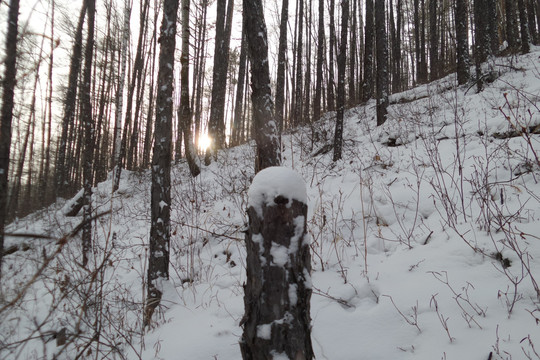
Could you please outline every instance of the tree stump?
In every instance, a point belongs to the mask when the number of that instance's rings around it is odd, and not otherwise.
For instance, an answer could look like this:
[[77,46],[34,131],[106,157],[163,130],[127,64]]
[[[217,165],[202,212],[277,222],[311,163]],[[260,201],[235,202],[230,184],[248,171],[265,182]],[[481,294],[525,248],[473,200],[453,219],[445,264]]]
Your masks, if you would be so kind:
[[248,193],[249,199],[248,206],[249,226],[246,236],[247,258],[247,282],[244,287],[245,314],[241,322],[243,333],[240,344],[243,359],[288,359],[295,360],[314,359],[310,335],[311,262],[309,242],[306,235],[307,199],[305,184],[302,178],[292,170],[281,167],[270,167],[259,172],[253,181]]

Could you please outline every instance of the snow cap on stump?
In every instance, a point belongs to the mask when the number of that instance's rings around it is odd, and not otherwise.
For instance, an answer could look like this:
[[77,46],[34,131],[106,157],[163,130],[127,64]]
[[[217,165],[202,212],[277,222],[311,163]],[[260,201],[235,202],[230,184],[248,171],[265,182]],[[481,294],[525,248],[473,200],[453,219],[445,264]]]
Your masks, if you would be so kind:
[[288,200],[288,204],[292,204],[292,200],[296,200],[305,204],[307,203],[307,195],[305,182],[301,176],[294,170],[284,167],[269,167],[260,171],[253,180],[248,192],[248,206],[254,208],[257,212],[257,214],[262,215],[262,207],[275,205],[275,199],[278,197],[283,198]]

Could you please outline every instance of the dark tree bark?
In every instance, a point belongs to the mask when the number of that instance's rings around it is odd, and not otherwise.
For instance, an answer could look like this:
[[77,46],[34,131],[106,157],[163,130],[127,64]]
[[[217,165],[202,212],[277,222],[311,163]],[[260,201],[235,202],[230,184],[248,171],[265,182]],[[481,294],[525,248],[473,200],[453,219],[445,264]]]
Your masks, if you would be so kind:
[[350,107],[356,106],[357,102],[356,76],[357,36],[357,0],[353,0],[352,7],[352,13],[350,17],[351,24],[350,39],[350,45],[349,68],[349,97],[348,102]]
[[170,170],[172,156],[171,152],[172,132],[174,64],[175,40],[178,5],[178,0],[164,0],[163,7],[163,18],[160,33],[160,47],[156,106],[155,135],[151,172],[152,176],[151,195],[151,210],[150,247],[147,278],[147,299],[144,323],[149,326],[154,311],[159,304],[162,296],[162,282],[169,279],[170,220],[171,197]]
[[506,19],[505,18],[506,26],[506,39],[509,47],[512,52],[517,50],[519,42],[519,36],[517,28],[517,18],[515,4],[515,0],[505,0],[504,5],[505,5]]
[[[311,270],[310,249],[306,233],[307,205],[295,199],[289,199],[279,192],[270,204],[251,203],[248,209],[249,225],[246,237],[247,258],[246,265],[247,276],[244,296],[245,314],[241,322],[244,330],[240,343],[243,360],[262,360],[271,359],[278,354],[288,359],[309,360],[314,358],[310,334],[310,311],[311,285],[310,274]],[[260,179],[255,177],[253,186]],[[259,176],[266,176],[263,171]]]
[[191,122],[192,114],[190,106],[189,91],[189,37],[190,39],[189,24],[190,0],[182,0],[182,39],[181,52],[180,93],[180,105],[178,111],[179,122],[182,128],[184,139],[185,153],[191,175],[196,178],[200,173],[200,169],[197,163],[196,154],[192,139],[191,130]]
[[490,54],[494,56],[498,56],[500,43],[499,42],[499,22],[497,12],[497,8],[498,0],[486,0],[487,14],[486,12],[487,32],[489,36],[490,48]]
[[[242,37],[240,53],[237,85],[235,102],[234,115],[232,134],[232,145],[235,146],[241,143],[242,136],[241,132],[242,126],[242,118],[244,97],[244,93],[247,65],[247,42],[245,33],[242,28]],[[278,117],[276,115],[276,121],[280,124]],[[282,126],[282,117],[280,126]]]
[[429,29],[430,35],[430,80],[433,81],[439,78],[438,72],[439,68],[438,47],[437,22],[438,18],[437,15],[437,6],[438,0],[429,0],[430,30]]
[[211,160],[211,155],[216,156],[218,150],[222,148],[225,144],[225,125],[224,121],[225,105],[225,100],[227,85],[227,77],[229,54],[229,47],[232,24],[232,16],[234,0],[228,0],[228,7],[227,0],[217,0],[217,7],[216,30],[213,74],[212,93],[209,124],[209,134],[212,140],[211,146],[207,151],[205,162],[208,166]]
[[518,0],[519,18],[520,23],[521,43],[521,50],[522,54],[526,54],[530,52],[530,36],[529,31],[528,18],[525,4],[523,0]]
[[324,47],[325,36],[324,23],[324,0],[318,0],[318,10],[319,14],[318,23],[317,51],[316,72],[316,78],[315,97],[313,103],[313,110],[314,120],[319,120],[321,113],[322,88],[323,76]]
[[468,28],[467,23],[468,19],[467,4],[467,0],[456,0],[455,17],[456,36],[457,68],[457,74],[458,84],[466,84],[470,77],[469,68],[470,64],[469,60],[468,39]]
[[251,67],[251,74],[252,104],[254,135],[257,146],[255,164],[255,171],[257,172],[267,167],[280,165],[281,161],[281,155],[277,124],[276,124],[273,112],[273,101],[271,93],[268,54],[267,32],[264,17],[263,8],[261,0],[243,0],[243,14],[244,28],[247,39],[248,51]]
[[282,5],[280,23],[280,33],[278,49],[278,58],[276,84],[275,110],[276,116],[276,120],[279,130],[280,135],[283,129],[284,114],[283,116],[285,101],[284,102],[285,94],[285,69],[286,63],[287,41],[288,8],[289,4],[288,0],[283,0]]
[[81,9],[75,34],[73,47],[71,55],[67,89],[64,101],[64,113],[62,121],[62,127],[56,166],[56,191],[58,195],[63,196],[68,195],[70,187],[68,183],[69,175],[69,169],[66,163],[68,142],[68,132],[74,121],[78,80],[82,58],[82,36],[84,21],[87,10],[87,0],[84,0]]
[[11,137],[11,133],[14,103],[14,91],[16,83],[18,22],[19,8],[19,0],[11,0],[9,6],[8,21],[5,50],[6,54],[4,62],[4,75],[2,81],[3,92],[2,99],[0,134],[0,280],[2,275],[1,271],[4,240],[4,233],[6,218],[8,191],[8,177],[10,157]]
[[375,26],[374,23],[374,15],[373,0],[366,0],[366,14],[365,37],[364,67],[364,78],[362,92],[362,101],[368,101],[373,95],[373,61],[374,39]]
[[304,0],[297,0],[297,15],[296,17],[298,22],[297,27],[297,35],[296,54],[295,53],[296,60],[295,62],[296,66],[295,72],[296,74],[295,83],[294,105],[291,124],[294,128],[295,127],[303,123],[302,115],[303,101],[303,68],[302,64],[303,52],[303,34],[304,28],[303,24],[304,12]]
[[94,130],[91,97],[92,67],[93,60],[94,38],[95,0],[87,0],[87,13],[88,17],[87,28],[87,36],[85,52],[85,61],[83,73],[83,81],[81,85],[81,118],[83,123],[84,135],[83,166],[83,227],[82,240],[83,256],[82,263],[85,267],[88,262],[88,255],[91,249],[92,233],[92,209],[91,205],[93,180]]
[[475,0],[474,3],[475,35],[475,63],[477,82],[477,88],[478,92],[482,91],[483,87],[481,64],[486,61],[491,49],[490,45],[489,36],[487,33],[487,20],[485,16],[487,9],[486,10],[487,0]]
[[347,32],[349,12],[349,0],[342,0],[341,6],[342,8],[341,31],[341,35],[338,59],[338,76],[337,99],[337,106],[336,123],[334,136],[333,153],[333,161],[341,160],[342,156],[343,122],[345,107],[345,78],[347,50]]
[[385,15],[385,0],[375,0],[375,11],[376,33],[377,70],[377,77],[376,81],[377,93],[377,126],[381,125],[386,121],[388,101],[388,56],[387,39]]
[[330,20],[329,29],[330,32],[329,37],[329,51],[328,74],[327,100],[328,102],[328,111],[335,111],[335,93],[334,88],[335,84],[334,67],[334,49],[336,40],[335,25],[335,20],[334,16],[335,10],[335,0],[330,0],[329,9],[329,16]]
[[537,28],[537,23],[535,15],[536,11],[535,10],[534,0],[526,0],[527,10],[528,19],[528,23],[530,34],[531,40],[533,44],[538,45],[540,40],[539,37],[540,33],[539,35]]

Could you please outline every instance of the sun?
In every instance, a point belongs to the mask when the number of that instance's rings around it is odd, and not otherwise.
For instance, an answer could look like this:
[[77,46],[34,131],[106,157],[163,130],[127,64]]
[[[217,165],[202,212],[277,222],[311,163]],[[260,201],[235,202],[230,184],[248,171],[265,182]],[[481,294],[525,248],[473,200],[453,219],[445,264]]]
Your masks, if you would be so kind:
[[201,134],[199,138],[199,142],[198,146],[200,150],[205,151],[209,148],[212,142],[212,140],[210,136],[208,134],[204,133],[205,134]]

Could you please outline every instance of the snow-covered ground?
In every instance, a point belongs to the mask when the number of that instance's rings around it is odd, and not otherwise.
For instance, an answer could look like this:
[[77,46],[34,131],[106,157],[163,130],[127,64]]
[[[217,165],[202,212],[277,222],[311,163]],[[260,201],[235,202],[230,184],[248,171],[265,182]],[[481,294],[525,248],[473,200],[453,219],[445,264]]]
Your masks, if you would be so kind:
[[[328,150],[333,138],[333,113],[313,125],[293,131],[283,136],[283,165],[295,169],[306,182],[308,199],[308,232],[312,243],[313,293],[311,301],[312,341],[317,359],[540,359],[540,136],[520,131],[540,126],[540,47],[527,56],[495,59],[494,68],[499,77],[480,94],[468,86],[456,87],[454,76],[392,96],[388,120],[382,127],[375,127],[375,102],[346,111],[343,160],[334,163]],[[103,214],[95,221],[95,250],[89,271],[80,267],[80,234],[58,241],[80,223],[82,217],[68,218],[63,215],[68,203],[60,203],[8,226],[7,232],[47,235],[54,239],[8,236],[6,247],[23,243],[30,246],[5,257],[0,308],[0,359],[88,358],[149,359],[240,359],[239,338],[242,331],[238,324],[243,315],[243,284],[245,280],[245,249],[243,241],[249,188],[253,175],[254,152],[252,144],[220,152],[218,161],[203,169],[200,176],[192,180],[184,162],[173,168],[171,277],[152,329],[142,330],[142,311],[149,226],[150,173],[124,173],[120,189],[111,197],[111,181],[99,184],[94,193],[95,213]]]

